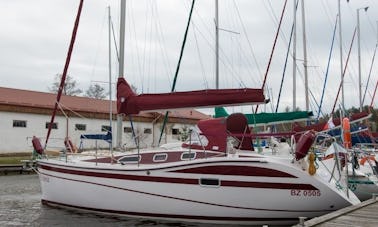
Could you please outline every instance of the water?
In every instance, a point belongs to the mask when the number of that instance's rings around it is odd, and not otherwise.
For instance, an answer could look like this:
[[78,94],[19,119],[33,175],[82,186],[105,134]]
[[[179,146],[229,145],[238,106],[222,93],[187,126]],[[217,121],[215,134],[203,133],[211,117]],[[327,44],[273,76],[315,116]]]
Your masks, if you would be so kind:
[[133,218],[102,215],[86,212],[53,207],[42,205],[40,201],[41,197],[40,187],[38,177],[35,173],[28,175],[16,175],[0,176],[0,226],[68,226],[72,227],[79,226],[89,226],[93,227],[100,226],[171,226],[181,226],[183,227],[192,226],[196,227],[201,226],[214,226],[218,227],[223,225],[217,225],[190,223],[183,223]]

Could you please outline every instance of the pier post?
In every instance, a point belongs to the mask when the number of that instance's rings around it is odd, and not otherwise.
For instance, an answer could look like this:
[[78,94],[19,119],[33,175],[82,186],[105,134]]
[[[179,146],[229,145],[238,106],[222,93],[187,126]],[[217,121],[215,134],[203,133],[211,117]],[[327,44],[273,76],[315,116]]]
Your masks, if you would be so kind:
[[301,226],[305,226],[305,224],[304,223],[307,218],[308,217],[299,217],[299,225]]

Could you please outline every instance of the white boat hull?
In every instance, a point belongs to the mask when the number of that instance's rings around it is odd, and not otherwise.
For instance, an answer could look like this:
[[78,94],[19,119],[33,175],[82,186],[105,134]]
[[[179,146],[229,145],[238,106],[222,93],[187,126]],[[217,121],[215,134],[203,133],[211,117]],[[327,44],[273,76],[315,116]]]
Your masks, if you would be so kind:
[[[79,167],[72,163],[61,163],[50,160],[39,161],[39,173],[42,191],[42,201],[49,204],[116,214],[143,217],[203,222],[251,224],[285,224],[296,223],[300,216],[312,218],[353,204],[345,198],[341,192],[321,183],[316,176],[309,176],[307,172],[298,170],[279,163],[271,163],[254,160],[242,160],[234,161],[228,157],[189,161],[187,165],[168,165],[163,168],[128,168],[118,164],[99,167],[93,164],[86,167]],[[256,176],[249,176],[257,174],[242,173],[238,175],[222,174],[187,173],[202,168],[209,168],[210,166],[217,168],[231,168],[237,166],[241,168],[254,168],[281,173],[287,173],[293,177],[278,177]],[[221,185],[200,185],[200,178],[213,179],[218,179]]]

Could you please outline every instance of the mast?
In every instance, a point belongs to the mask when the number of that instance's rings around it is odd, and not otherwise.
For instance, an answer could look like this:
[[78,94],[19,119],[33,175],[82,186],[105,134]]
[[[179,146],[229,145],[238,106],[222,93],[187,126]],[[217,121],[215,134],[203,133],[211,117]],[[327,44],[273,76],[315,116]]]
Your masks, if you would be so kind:
[[[121,4],[120,21],[120,47],[119,66],[119,77],[117,78],[123,78],[124,76],[124,46],[125,32],[125,28],[126,0],[121,0]],[[122,126],[123,114],[118,114],[117,117],[117,137],[116,144],[117,142],[117,147],[120,148],[122,147]]]
[[111,135],[112,135],[109,147],[112,157],[113,155],[113,133],[114,129],[112,129],[112,80],[111,61],[111,10],[109,5],[108,7],[108,49],[108,54],[109,60],[108,58],[109,70],[109,122],[111,131]]
[[215,0],[215,88],[218,89],[219,89],[219,27],[218,6],[218,0]]
[[363,108],[362,99],[362,91],[361,74],[361,56],[360,39],[360,28],[359,11],[364,8],[365,12],[367,11],[369,7],[367,6],[368,7],[364,7],[356,9],[357,13],[357,29],[358,47],[358,78],[359,96],[359,109],[361,112]]
[[297,110],[296,109],[296,18],[297,4],[297,0],[294,0],[294,10],[293,21],[294,19],[293,26],[293,111]]
[[[342,30],[341,15],[340,4],[340,0],[338,0],[338,8],[339,26],[339,38],[340,56],[340,70],[341,80],[343,80],[343,61],[342,44]],[[341,103],[343,111],[345,109],[344,102],[344,83],[342,83],[341,86]]]
[[305,19],[304,0],[302,0],[302,20],[303,38],[303,47],[304,61],[303,66],[304,64],[305,82],[305,95],[306,107],[306,111],[309,111],[309,103],[308,86],[308,78],[307,61],[307,55],[306,38],[305,20]]
[[359,98],[359,110],[362,111],[362,100],[361,77],[361,58],[360,41],[360,26],[359,13],[359,9],[357,9],[357,31],[358,49],[358,80]]

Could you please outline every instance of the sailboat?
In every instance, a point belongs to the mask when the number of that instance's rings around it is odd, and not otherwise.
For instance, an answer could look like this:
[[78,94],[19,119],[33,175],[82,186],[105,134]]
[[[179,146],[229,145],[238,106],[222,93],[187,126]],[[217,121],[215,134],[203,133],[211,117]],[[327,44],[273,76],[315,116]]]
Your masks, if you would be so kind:
[[[306,165],[313,166],[314,160],[307,161],[306,156],[314,138],[310,132],[297,146],[298,155],[295,159],[261,155],[254,151],[251,133],[248,126],[247,120],[243,114],[233,114],[227,117],[203,120],[192,130],[188,140],[179,147],[162,146],[159,150],[140,150],[101,157],[74,155],[67,154],[64,158],[52,158],[47,156],[38,138],[33,138],[34,149],[39,153],[38,170],[42,194],[42,203],[54,206],[59,206],[117,215],[207,223],[258,224],[290,224],[297,223],[300,216],[311,218],[351,205],[359,203],[358,199],[334,181],[326,181],[319,175],[323,173],[310,171]],[[206,106],[207,107],[248,104],[264,104],[265,98],[262,89],[224,89],[137,95],[133,92],[125,79],[121,77],[118,81],[117,92],[117,105],[118,113],[127,115],[152,110]],[[124,11],[122,7],[120,16],[124,17]],[[121,1],[121,7],[125,5],[125,1]],[[121,22],[121,30],[125,26]]]

